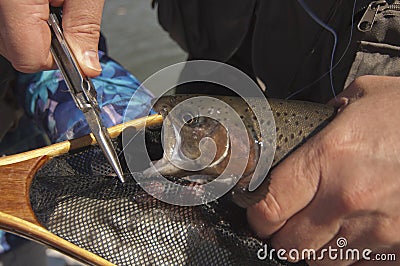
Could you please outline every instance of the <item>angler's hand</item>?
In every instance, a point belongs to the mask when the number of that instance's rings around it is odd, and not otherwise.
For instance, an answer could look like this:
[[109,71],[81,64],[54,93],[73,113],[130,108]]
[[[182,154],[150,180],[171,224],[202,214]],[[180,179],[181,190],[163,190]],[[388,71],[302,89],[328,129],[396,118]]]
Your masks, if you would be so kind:
[[82,69],[86,75],[93,77],[100,74],[101,68],[98,57],[98,43],[100,32],[100,26],[104,0],[12,0],[0,0],[0,54],[7,58],[17,70],[29,73],[53,68],[54,64],[50,49],[51,35],[47,20],[49,16],[49,3],[53,6],[63,6],[63,28],[65,36],[73,51]]
[[[348,105],[344,107],[330,124],[281,163],[272,173],[270,190],[265,199],[246,210],[249,223],[260,237],[272,237],[272,246],[276,249],[297,249],[300,253],[304,249],[320,250],[329,247],[338,248],[336,241],[340,237],[346,238],[348,243],[345,249],[359,249],[360,253],[365,249],[370,249],[374,252],[369,256],[373,259],[375,253],[396,253],[398,261],[382,262],[382,265],[398,265],[400,257],[400,78],[396,77],[365,76],[357,79],[340,95],[349,98]],[[348,265],[355,262],[348,261],[330,260],[326,252],[323,261],[308,261],[312,265]],[[361,260],[354,265],[381,265],[376,261]]]

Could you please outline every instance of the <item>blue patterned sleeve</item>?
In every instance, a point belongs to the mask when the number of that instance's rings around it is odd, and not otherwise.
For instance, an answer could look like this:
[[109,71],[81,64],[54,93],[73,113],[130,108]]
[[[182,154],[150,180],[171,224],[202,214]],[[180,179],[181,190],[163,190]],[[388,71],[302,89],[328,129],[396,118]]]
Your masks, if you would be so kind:
[[[76,106],[68,90],[59,70],[53,70],[32,74],[19,74],[17,89],[25,93],[25,109],[33,118],[45,131],[53,143],[82,136],[89,133],[90,130],[82,113]],[[153,97],[151,92],[140,86],[139,81],[128,71],[101,51],[100,50],[99,55],[103,70],[100,76],[92,79],[97,92],[97,98],[102,111],[102,118],[106,127],[109,127],[131,119],[145,116],[149,114],[150,104]],[[124,117],[129,102],[130,110],[126,115],[130,117]]]

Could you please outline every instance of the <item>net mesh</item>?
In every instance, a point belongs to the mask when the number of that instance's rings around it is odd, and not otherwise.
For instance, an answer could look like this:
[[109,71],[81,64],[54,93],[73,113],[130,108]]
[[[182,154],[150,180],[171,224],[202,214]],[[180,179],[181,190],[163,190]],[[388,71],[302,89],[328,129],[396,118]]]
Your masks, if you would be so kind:
[[[31,206],[39,222],[51,232],[82,248],[100,256],[117,265],[306,265],[303,262],[292,264],[274,259],[259,260],[257,256],[258,250],[263,249],[266,243],[256,238],[249,228],[246,219],[245,210],[234,205],[226,196],[217,201],[199,206],[191,207],[174,206],[155,199],[144,191],[134,180],[133,176],[126,176],[127,182],[123,184],[112,174],[112,170],[98,146],[92,146],[53,158],[38,171],[32,182],[30,193]],[[146,131],[146,144],[152,160],[161,157],[160,130],[154,128]],[[122,151],[121,138],[113,140],[117,151]],[[120,157],[125,173],[129,172],[123,157]],[[156,180],[150,181],[152,186],[158,187]],[[179,191],[175,191],[175,196],[179,196]]]

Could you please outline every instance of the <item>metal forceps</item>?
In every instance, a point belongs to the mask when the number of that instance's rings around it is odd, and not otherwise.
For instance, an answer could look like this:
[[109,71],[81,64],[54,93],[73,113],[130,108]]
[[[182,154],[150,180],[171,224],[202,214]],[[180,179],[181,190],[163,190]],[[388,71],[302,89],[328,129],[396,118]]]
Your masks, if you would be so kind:
[[91,79],[85,76],[79,66],[64,37],[63,33],[61,29],[58,17],[61,14],[55,9],[51,8],[50,15],[48,22],[52,34],[51,45],[51,52],[57,65],[63,76],[72,97],[77,107],[82,111],[93,134],[96,140],[121,182],[124,182],[123,172],[116,152],[111,142],[111,140],[107,130],[103,124],[100,115],[100,109],[96,97],[97,93]]

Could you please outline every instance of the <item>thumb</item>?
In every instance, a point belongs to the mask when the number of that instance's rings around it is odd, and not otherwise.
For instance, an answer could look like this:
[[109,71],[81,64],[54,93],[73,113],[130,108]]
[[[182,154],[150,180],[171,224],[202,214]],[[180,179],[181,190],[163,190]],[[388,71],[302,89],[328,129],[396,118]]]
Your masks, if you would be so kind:
[[256,233],[263,238],[268,237],[285,225],[286,221],[309,204],[314,197],[318,189],[320,174],[320,161],[323,159],[318,151],[319,136],[316,135],[301,147],[294,152],[277,166],[271,173],[271,179],[269,187],[269,192],[263,200],[247,209],[247,216],[249,224]]
[[100,35],[100,28],[103,8],[104,4],[104,0],[65,0],[63,6],[63,29],[65,37],[75,56],[83,72],[89,77],[93,77],[98,76],[101,72],[101,67],[98,55],[98,43]]

